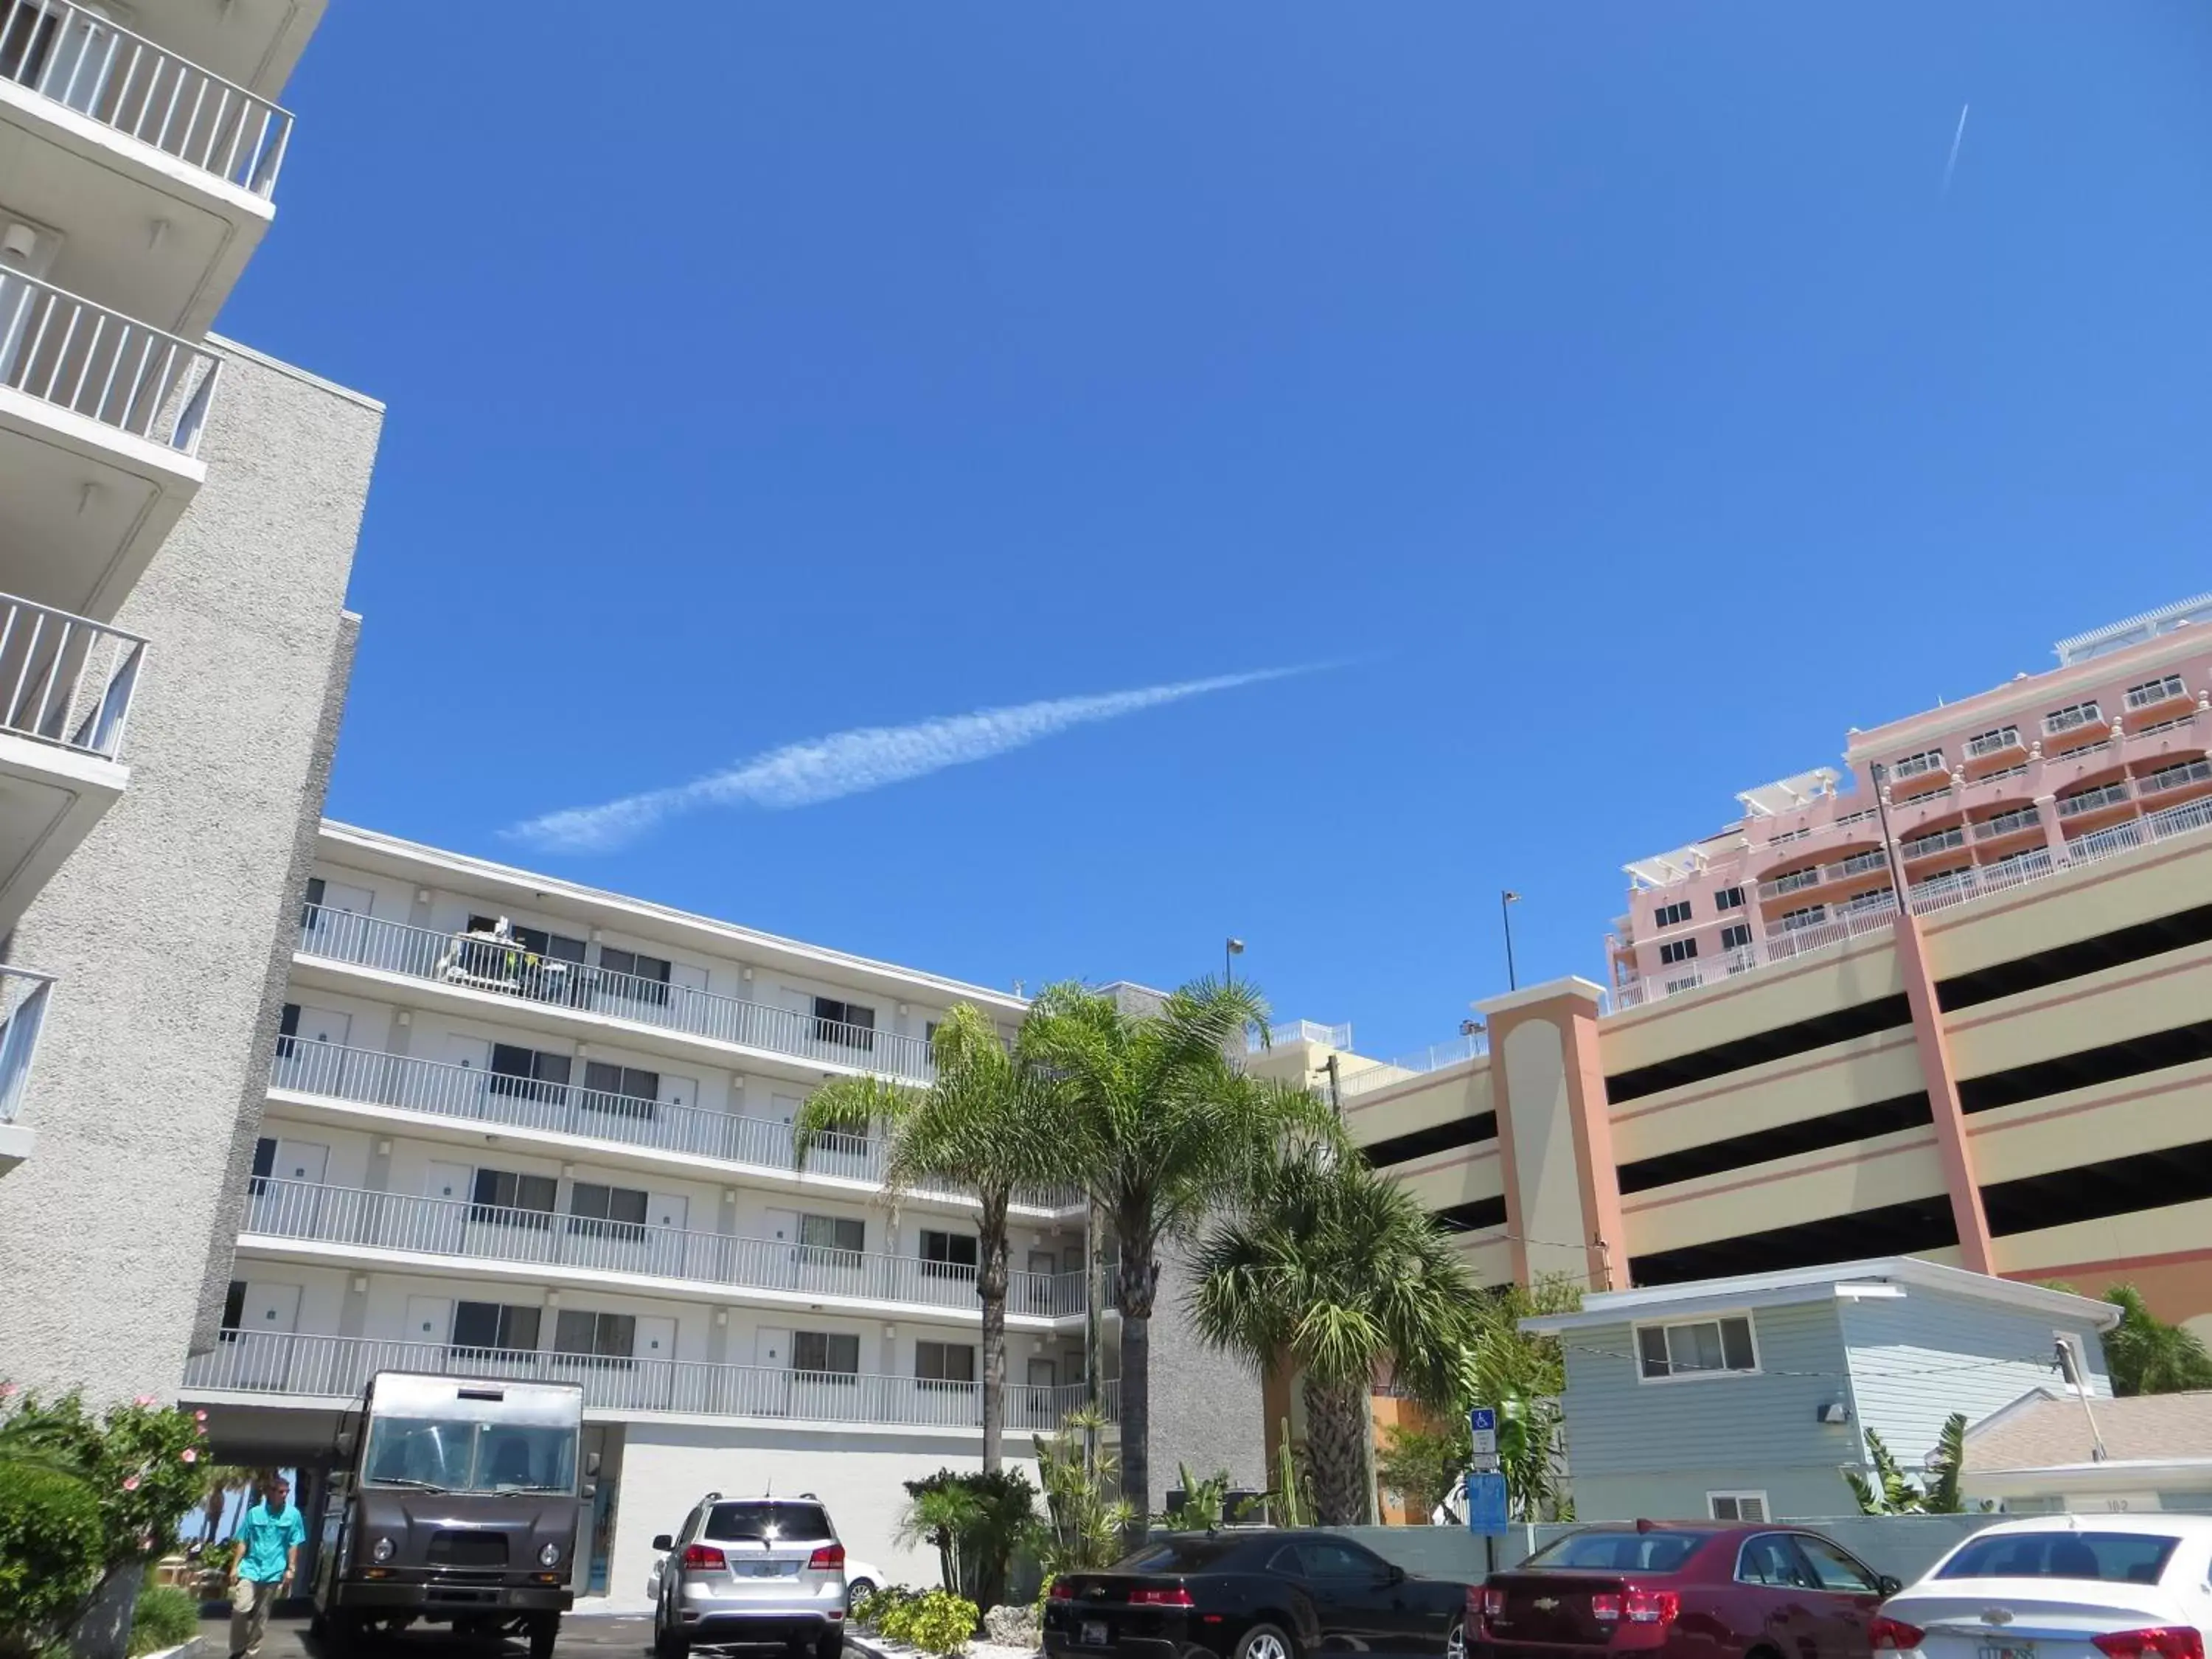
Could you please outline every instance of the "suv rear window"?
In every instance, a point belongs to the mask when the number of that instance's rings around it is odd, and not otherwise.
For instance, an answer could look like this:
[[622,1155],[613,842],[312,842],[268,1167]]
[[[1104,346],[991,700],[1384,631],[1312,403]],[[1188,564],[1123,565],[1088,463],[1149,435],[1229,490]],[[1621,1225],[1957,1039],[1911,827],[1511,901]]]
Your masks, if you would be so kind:
[[1530,1569],[1663,1573],[1676,1572],[1711,1534],[1689,1532],[1641,1533],[1635,1531],[1590,1530],[1560,1538],[1527,1558],[1521,1566]]
[[2151,1584],[2158,1583],[2179,1540],[2176,1536],[2143,1533],[2078,1532],[2069,1529],[1980,1536],[1966,1543],[1937,1571],[1940,1578],[2046,1578]]
[[817,1504],[771,1502],[720,1502],[713,1505],[702,1532],[704,1537],[727,1541],[829,1540],[836,1536],[825,1511]]

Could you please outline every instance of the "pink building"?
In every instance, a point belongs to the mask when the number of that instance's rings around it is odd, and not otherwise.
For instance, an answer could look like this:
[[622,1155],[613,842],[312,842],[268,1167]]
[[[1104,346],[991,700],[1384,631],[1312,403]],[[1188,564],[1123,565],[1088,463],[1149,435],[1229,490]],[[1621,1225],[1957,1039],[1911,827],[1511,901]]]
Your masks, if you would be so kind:
[[1607,951],[1616,1006],[1647,1002],[1887,924],[1898,908],[1893,872],[1900,870],[1914,910],[2042,876],[2075,859],[2141,836],[2141,820],[2212,793],[2212,593],[2058,642],[2059,667],[1849,737],[1842,769],[1818,768],[1740,793],[1744,815],[1711,837],[1625,866],[1632,882],[1627,915],[1616,918]]

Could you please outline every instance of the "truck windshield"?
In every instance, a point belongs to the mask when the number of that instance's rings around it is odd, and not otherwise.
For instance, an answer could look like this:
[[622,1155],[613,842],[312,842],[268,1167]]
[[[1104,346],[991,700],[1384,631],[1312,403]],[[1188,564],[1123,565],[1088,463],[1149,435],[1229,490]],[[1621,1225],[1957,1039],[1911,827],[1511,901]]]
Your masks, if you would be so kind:
[[363,1463],[363,1483],[442,1492],[568,1492],[574,1489],[577,1431],[574,1428],[450,1420],[411,1417],[379,1417],[373,1420]]

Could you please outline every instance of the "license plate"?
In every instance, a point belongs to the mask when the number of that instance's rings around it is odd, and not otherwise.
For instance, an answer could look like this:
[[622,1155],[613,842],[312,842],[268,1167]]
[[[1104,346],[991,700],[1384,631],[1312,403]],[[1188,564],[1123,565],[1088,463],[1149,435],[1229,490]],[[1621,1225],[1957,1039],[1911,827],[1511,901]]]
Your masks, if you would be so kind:
[[797,1571],[797,1564],[775,1561],[740,1561],[734,1565],[737,1576],[757,1578],[779,1577],[790,1576]]
[[2003,1644],[1983,1644],[1978,1650],[1978,1659],[2034,1659],[2035,1650],[2032,1643],[2013,1643]]
[[1084,1621],[1080,1627],[1080,1643],[1085,1645],[1103,1647],[1108,1645],[1109,1639],[1107,1625],[1101,1621]]

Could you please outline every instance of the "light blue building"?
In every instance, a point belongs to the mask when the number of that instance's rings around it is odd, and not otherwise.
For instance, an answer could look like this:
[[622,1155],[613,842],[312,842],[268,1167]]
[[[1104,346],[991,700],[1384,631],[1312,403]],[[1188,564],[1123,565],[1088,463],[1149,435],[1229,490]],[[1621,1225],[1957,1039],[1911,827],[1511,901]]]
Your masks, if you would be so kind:
[[1578,1520],[1813,1518],[1858,1513],[1844,1472],[1870,1473],[1865,1433],[1872,1429],[1907,1470],[1920,1470],[1953,1412],[1975,1424],[2035,1388],[2066,1389],[2058,1364],[2063,1344],[2093,1398],[2110,1395],[2100,1334],[2117,1322],[2118,1310],[2106,1303],[1902,1256],[1588,1296],[1580,1312],[1524,1320],[1523,1329],[1555,1336],[1565,1347],[1566,1452]]

